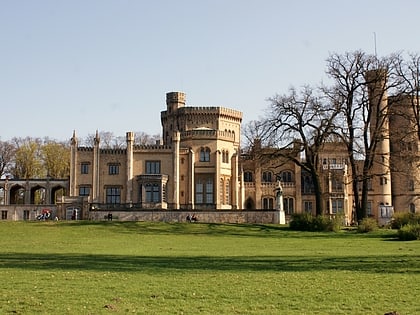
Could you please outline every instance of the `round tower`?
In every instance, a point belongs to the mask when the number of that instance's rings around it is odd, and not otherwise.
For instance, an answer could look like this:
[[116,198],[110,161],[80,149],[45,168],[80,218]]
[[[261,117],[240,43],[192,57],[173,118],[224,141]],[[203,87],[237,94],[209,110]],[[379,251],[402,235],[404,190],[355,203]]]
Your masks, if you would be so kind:
[[392,206],[391,180],[390,163],[390,138],[388,107],[387,84],[387,72],[383,69],[378,69],[367,72],[366,79],[368,86],[369,108],[371,113],[370,126],[370,132],[371,142],[376,141],[376,147],[371,171],[372,179],[372,183],[375,195],[375,202],[372,206]]

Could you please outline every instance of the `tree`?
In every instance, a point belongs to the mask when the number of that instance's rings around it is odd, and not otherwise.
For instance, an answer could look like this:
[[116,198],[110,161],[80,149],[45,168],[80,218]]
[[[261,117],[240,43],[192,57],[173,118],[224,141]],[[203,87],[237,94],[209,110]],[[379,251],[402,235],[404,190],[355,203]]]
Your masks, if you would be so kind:
[[11,174],[12,167],[15,154],[15,147],[12,142],[8,141],[0,141],[0,178]]
[[[379,166],[385,161],[389,162],[389,158],[384,158],[389,152],[381,152],[381,144],[385,141],[389,141],[388,114],[387,92],[395,90],[401,83],[393,65],[399,56],[393,55],[379,59],[375,56],[368,55],[359,51],[342,54],[331,54],[327,60],[327,73],[333,81],[333,87],[326,92],[330,98],[341,104],[342,124],[336,125],[336,134],[341,137],[347,148],[351,170],[356,220],[360,221],[367,216],[367,211],[369,182],[376,176],[382,176],[387,174],[380,174],[386,169]],[[357,168],[362,161],[361,171]],[[361,194],[358,192],[361,184]]]
[[41,156],[43,163],[44,168],[47,176],[54,178],[67,178],[70,173],[70,149],[68,144],[62,143],[54,141],[49,141],[42,145],[41,150]]
[[320,89],[316,89],[306,86],[301,91],[291,88],[288,95],[277,95],[269,99],[271,106],[268,117],[264,121],[264,132],[263,139],[275,144],[278,149],[274,151],[272,158],[281,157],[292,161],[311,176],[316,200],[316,215],[323,214],[322,191],[322,187],[319,174],[319,154],[323,146],[333,132],[335,125],[335,121],[340,112],[336,104],[322,94]]
[[21,179],[38,178],[42,178],[44,175],[42,164],[40,157],[40,151],[42,142],[40,138],[35,139],[28,137],[24,138],[13,138],[12,140],[16,146],[14,165],[12,169],[12,173],[13,177]]

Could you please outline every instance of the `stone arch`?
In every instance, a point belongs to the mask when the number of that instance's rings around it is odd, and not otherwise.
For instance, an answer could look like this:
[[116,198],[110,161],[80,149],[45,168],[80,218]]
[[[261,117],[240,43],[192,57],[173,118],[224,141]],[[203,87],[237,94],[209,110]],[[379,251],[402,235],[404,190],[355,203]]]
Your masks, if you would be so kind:
[[9,203],[12,204],[23,204],[25,203],[25,199],[26,193],[25,188],[21,185],[13,185],[10,189],[9,195],[10,193]]
[[30,188],[30,204],[44,204],[48,203],[46,199],[47,195],[46,188],[40,185],[36,185]]
[[248,197],[245,203],[245,209],[247,210],[251,210],[255,209],[255,203],[251,197]]
[[57,199],[61,199],[61,197],[66,196],[67,192],[64,186],[59,185],[51,188],[51,192],[50,195],[51,197],[50,204],[55,204],[57,200]]

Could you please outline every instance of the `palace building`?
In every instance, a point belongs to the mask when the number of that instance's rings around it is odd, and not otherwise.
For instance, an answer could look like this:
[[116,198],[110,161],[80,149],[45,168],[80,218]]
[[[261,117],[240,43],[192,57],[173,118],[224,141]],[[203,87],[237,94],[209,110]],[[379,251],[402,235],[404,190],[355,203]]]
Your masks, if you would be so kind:
[[185,106],[185,94],[180,92],[172,92],[166,94],[166,110],[161,112],[162,134],[162,142],[154,145],[134,146],[134,132],[126,132],[126,149],[101,149],[99,137],[94,138],[94,147],[79,147],[75,133],[71,141],[71,161],[70,196],[87,196],[92,207],[113,209],[122,206],[134,209],[202,210],[229,209],[242,209],[242,188],[239,170],[239,152],[242,112],[222,107],[201,107]]
[[[27,193],[25,200],[31,199],[32,187],[46,187],[46,197],[51,198],[51,211],[61,219],[103,219],[103,212],[117,213],[122,211],[139,214],[125,217],[130,220],[153,219],[152,217],[141,217],[148,211],[174,212],[185,213],[194,212],[207,213],[207,221],[215,220],[234,222],[277,222],[273,214],[278,207],[276,193],[280,182],[282,189],[282,206],[288,219],[292,213],[308,212],[315,214],[315,195],[311,177],[294,162],[274,157],[277,149],[262,147],[257,139],[249,152],[240,152],[242,112],[224,107],[204,107],[186,106],[186,95],[181,92],[166,93],[166,109],[161,112],[162,135],[160,141],[152,145],[136,145],[133,132],[126,132],[126,147],[117,149],[103,148],[97,131],[92,147],[80,146],[75,131],[71,139],[70,179],[53,186],[54,181],[16,183],[11,180],[0,180],[0,192],[3,196],[0,206],[3,219],[30,219],[45,207],[41,205],[36,208],[23,205],[19,208],[15,204],[13,216],[8,215],[11,202],[17,198],[18,192]],[[369,190],[366,213],[381,224],[386,224],[395,212],[420,212],[420,187],[418,126],[411,109],[413,97],[389,96],[381,93],[370,95],[371,101],[379,104],[379,111],[388,111],[382,126],[378,148],[369,177]],[[322,198],[324,213],[331,215],[342,215],[347,225],[354,221],[354,205],[351,175],[346,148],[343,143],[332,141],[324,144],[319,156],[318,171],[323,193]],[[225,217],[211,217],[215,213],[226,213]],[[53,196],[58,188],[62,189],[59,198]]]

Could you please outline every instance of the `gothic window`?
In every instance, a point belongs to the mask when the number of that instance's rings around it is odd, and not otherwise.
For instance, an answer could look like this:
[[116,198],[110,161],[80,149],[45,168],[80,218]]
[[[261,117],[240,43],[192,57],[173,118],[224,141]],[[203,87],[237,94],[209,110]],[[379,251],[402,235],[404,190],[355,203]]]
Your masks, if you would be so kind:
[[200,162],[209,162],[210,160],[210,149],[206,147],[207,148],[201,148],[200,151]]
[[282,182],[287,183],[293,182],[293,178],[292,173],[291,171],[282,171],[280,174],[281,175],[277,178]]
[[264,197],[262,200],[263,209],[274,209],[274,198],[272,197]]
[[414,180],[410,179],[408,182],[408,190],[410,191],[414,191]]
[[283,208],[286,214],[291,215],[289,214],[293,214],[294,210],[294,199],[290,197],[287,197],[283,198]]
[[409,208],[409,212],[414,214],[416,209],[415,208],[415,204],[414,203],[410,203]]
[[262,174],[262,182],[271,182],[272,180],[272,173],[269,171],[264,171]]
[[313,207],[313,202],[311,201],[305,201],[303,202],[304,206],[304,211],[307,213],[312,213]]
[[253,175],[251,171],[244,171],[244,182],[253,182]]

